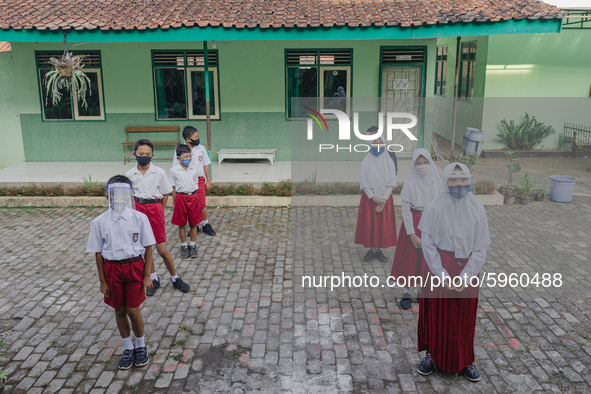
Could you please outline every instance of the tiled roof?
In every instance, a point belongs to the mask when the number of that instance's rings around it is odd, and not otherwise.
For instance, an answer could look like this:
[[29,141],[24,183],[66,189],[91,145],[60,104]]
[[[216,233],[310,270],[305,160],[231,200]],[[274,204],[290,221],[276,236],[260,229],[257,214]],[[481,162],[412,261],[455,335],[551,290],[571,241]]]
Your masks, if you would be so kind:
[[340,26],[399,26],[403,27],[464,22],[479,22],[528,19],[532,20],[561,18],[565,13],[558,8],[536,0],[236,0],[57,0],[50,1],[31,0],[0,0],[0,29],[74,29],[78,30],[91,29],[112,30],[133,29],[143,30],[160,28],[164,29],[181,27],[206,26],[233,28],[325,27]]
[[8,52],[11,51],[11,43],[9,42],[0,42],[0,53],[4,52]]

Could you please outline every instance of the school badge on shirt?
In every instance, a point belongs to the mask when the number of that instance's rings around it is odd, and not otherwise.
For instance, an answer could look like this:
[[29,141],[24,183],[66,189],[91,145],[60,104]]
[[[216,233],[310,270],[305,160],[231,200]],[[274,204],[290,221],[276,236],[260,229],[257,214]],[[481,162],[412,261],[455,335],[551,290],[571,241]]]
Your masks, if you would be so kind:
[[139,237],[139,233],[134,233],[133,236],[133,241],[136,242],[137,242]]

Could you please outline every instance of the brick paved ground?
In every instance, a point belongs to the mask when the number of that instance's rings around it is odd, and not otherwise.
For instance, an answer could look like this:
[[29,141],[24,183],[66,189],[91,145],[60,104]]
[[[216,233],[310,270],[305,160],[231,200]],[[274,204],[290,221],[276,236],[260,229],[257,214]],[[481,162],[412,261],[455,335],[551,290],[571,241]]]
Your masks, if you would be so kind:
[[[169,243],[180,272],[193,289],[187,295],[173,290],[160,258],[155,261],[166,286],[142,305],[151,363],[145,368],[118,371],[117,364],[122,347],[111,310],[101,301],[93,256],[84,252],[90,222],[102,209],[1,209],[0,217],[0,365],[9,373],[8,392],[205,392],[366,392],[437,391],[528,392],[532,391],[591,392],[591,326],[588,321],[591,308],[589,229],[591,199],[577,195],[572,204],[545,202],[487,208],[493,241],[483,270],[498,273],[562,273],[562,288],[482,288],[476,335],[477,364],[484,380],[472,385],[465,378],[439,373],[424,378],[415,372],[420,356],[416,350],[417,310],[399,311],[397,303],[399,291],[387,288],[343,288],[334,290],[301,287],[301,276],[341,274],[386,276],[391,268],[377,262],[362,264],[363,249],[352,244],[357,208],[232,208],[212,210],[211,220],[219,234],[215,238],[199,234],[199,260],[180,260],[177,242]],[[169,237],[177,232],[169,225]]]

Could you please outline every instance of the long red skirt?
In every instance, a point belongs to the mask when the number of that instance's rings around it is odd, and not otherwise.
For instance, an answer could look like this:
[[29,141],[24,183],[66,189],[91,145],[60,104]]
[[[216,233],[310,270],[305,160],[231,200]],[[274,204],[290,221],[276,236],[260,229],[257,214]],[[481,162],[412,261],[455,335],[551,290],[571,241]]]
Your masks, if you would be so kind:
[[359,207],[355,238],[355,244],[361,244],[366,248],[388,248],[397,245],[396,230],[396,221],[394,205],[392,196],[389,197],[381,213],[376,213],[376,204],[368,198],[366,194],[362,193]]
[[[462,297],[458,298],[457,294],[461,294],[454,291],[447,290],[441,287],[435,287],[431,292],[430,283],[426,283],[426,285],[422,290],[419,307],[418,332],[418,351],[428,350],[437,368],[450,373],[458,373],[475,361],[474,348],[474,340],[479,288],[475,287],[469,288],[464,291]],[[453,253],[439,250],[443,266],[452,278],[460,274],[464,266],[459,264]]]
[[[420,285],[420,281],[411,280],[410,277],[415,277],[422,275],[426,263],[421,249],[416,249],[412,242],[411,237],[407,234],[404,221],[403,221],[399,232],[398,239],[391,272],[391,276],[395,278],[404,277],[406,278],[407,287],[414,287]],[[411,211],[412,215],[415,234],[420,237],[422,232],[417,228],[421,217],[421,213]]]

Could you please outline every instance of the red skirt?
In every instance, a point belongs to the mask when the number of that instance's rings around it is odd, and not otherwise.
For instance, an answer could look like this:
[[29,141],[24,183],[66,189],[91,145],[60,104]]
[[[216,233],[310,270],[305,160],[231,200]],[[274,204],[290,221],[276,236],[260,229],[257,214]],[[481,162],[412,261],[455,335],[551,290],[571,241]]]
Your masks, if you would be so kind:
[[[414,287],[421,284],[419,282],[410,281],[410,277],[416,277],[421,275],[426,264],[424,257],[420,249],[416,249],[412,242],[410,235],[407,234],[404,221],[403,220],[399,233],[398,240],[391,272],[391,276],[395,278],[402,277],[406,278],[407,287]],[[415,234],[420,237],[421,233],[418,227],[419,222],[421,218],[421,214],[416,212],[411,211],[412,215]]]
[[[431,355],[436,367],[450,373],[458,373],[475,361],[474,349],[474,341],[479,287],[467,288],[461,298],[455,291],[447,290],[441,287],[436,287],[431,291],[430,282],[423,288],[419,306],[418,333],[418,351],[428,350]],[[459,264],[460,259],[456,259],[453,253],[439,250],[443,266],[452,278],[459,275],[464,266]]]
[[368,198],[366,194],[362,193],[359,207],[355,238],[355,244],[360,244],[367,248],[388,248],[397,245],[396,230],[396,221],[394,205],[392,196],[389,197],[381,213],[376,213],[376,204]]

